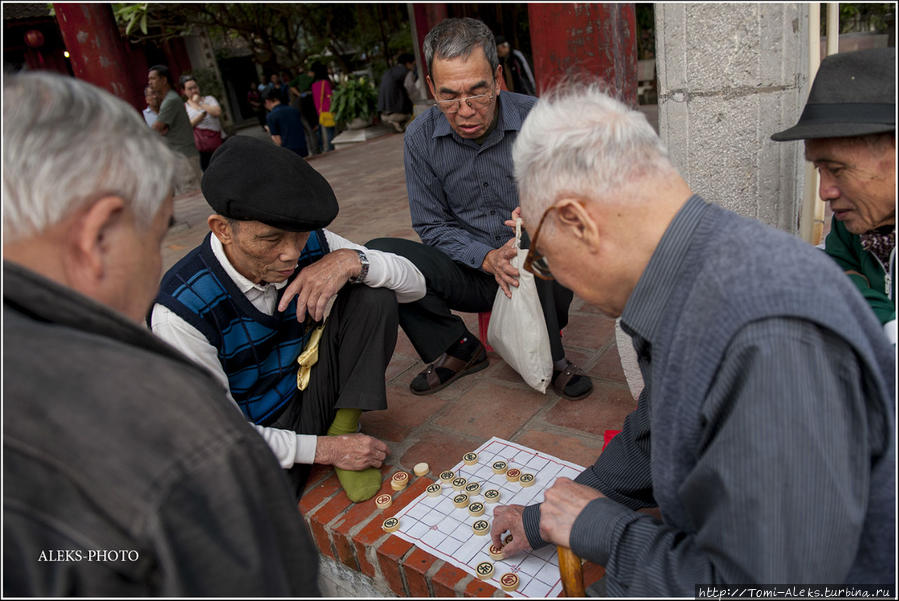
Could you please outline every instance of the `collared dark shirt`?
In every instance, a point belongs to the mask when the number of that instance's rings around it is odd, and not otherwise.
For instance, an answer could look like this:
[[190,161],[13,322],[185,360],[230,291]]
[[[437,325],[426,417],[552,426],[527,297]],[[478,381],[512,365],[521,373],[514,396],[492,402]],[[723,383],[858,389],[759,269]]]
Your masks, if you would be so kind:
[[518,204],[511,149],[525,118],[536,102],[536,98],[501,91],[498,100],[499,113],[496,126],[481,143],[462,138],[455,133],[439,108],[433,107],[412,122],[405,133],[405,170],[412,225],[424,244],[438,248],[454,260],[475,269],[480,268],[487,253],[507,242],[514,235],[504,223]]
[[[859,359],[845,339],[809,320],[775,316],[749,323],[731,339],[711,386],[701,403],[703,430],[709,436],[679,487],[679,500],[687,512],[688,526],[659,520],[635,510],[655,505],[652,472],[678,460],[652,452],[650,426],[654,400],[653,349],[665,327],[665,308],[674,291],[697,226],[708,205],[694,195],[674,218],[625,306],[620,325],[632,337],[645,384],[635,412],[628,416],[618,437],[575,481],[601,491],[606,496],[590,502],[576,519],[571,532],[570,546],[579,555],[606,566],[609,595],[690,596],[696,583],[780,583],[784,573],[803,582],[844,582],[866,540],[859,540],[869,503],[871,449],[885,444],[881,434],[890,411],[866,398]],[[539,505],[525,508],[524,525],[531,546],[544,544],[539,535]]]

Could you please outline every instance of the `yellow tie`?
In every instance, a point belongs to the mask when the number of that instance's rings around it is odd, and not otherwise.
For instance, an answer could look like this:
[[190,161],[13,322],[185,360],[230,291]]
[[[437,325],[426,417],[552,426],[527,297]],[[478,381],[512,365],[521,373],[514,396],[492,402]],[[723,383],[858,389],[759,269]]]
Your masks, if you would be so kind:
[[304,390],[308,386],[311,373],[311,368],[318,362],[318,348],[324,325],[324,323],[313,331],[303,351],[296,360],[299,365],[297,376],[297,389]]

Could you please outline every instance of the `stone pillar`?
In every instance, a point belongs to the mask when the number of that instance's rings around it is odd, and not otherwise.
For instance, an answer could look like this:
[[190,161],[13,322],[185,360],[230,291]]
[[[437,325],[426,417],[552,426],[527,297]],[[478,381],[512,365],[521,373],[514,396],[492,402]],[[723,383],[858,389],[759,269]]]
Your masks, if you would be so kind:
[[655,4],[656,44],[660,136],[667,145],[672,159],[693,190],[715,203],[793,234],[798,232],[798,214],[804,182],[803,144],[772,142],[768,136],[795,124],[808,92],[808,6],[804,4],[744,3],[716,4],[673,4]]
[[145,105],[143,87],[139,82],[146,79],[142,73],[137,80],[128,70],[131,59],[120,34],[109,4],[53,3],[57,21],[66,47],[69,51],[72,68],[76,77],[105,89],[141,110]]

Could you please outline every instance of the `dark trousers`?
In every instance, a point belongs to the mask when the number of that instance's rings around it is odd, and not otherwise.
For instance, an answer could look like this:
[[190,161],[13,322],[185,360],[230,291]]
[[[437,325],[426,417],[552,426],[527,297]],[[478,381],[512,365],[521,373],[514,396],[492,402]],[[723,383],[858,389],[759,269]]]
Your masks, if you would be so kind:
[[[426,279],[427,295],[417,302],[399,305],[399,323],[424,362],[429,363],[437,359],[450,345],[461,337],[466,329],[462,319],[450,311],[473,312],[491,311],[499,287],[493,275],[454,261],[440,250],[420,243],[398,238],[378,238],[366,244],[368,248],[391,252],[409,259],[422,273]],[[561,341],[560,331],[568,323],[568,310],[574,294],[556,282],[534,278],[545,318],[553,361],[557,361],[565,356]]]
[[[346,408],[369,410],[381,410],[387,407],[385,372],[396,345],[398,318],[395,292],[385,288],[372,288],[362,285],[347,285],[340,291],[324,328],[318,351],[318,361],[311,369],[309,385],[304,391],[297,390],[294,398],[270,426],[294,431],[300,434],[324,435],[334,419],[337,409]],[[298,498],[302,495],[311,465],[297,464],[287,472]]]

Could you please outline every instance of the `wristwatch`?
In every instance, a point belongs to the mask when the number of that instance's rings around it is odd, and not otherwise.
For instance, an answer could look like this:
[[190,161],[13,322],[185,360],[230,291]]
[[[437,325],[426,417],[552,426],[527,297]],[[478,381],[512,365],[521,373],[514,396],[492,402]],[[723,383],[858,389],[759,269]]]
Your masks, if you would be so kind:
[[361,265],[361,271],[357,276],[353,276],[349,279],[349,283],[362,283],[366,277],[368,273],[370,264],[368,259],[364,252],[358,249],[354,249],[358,255]]

